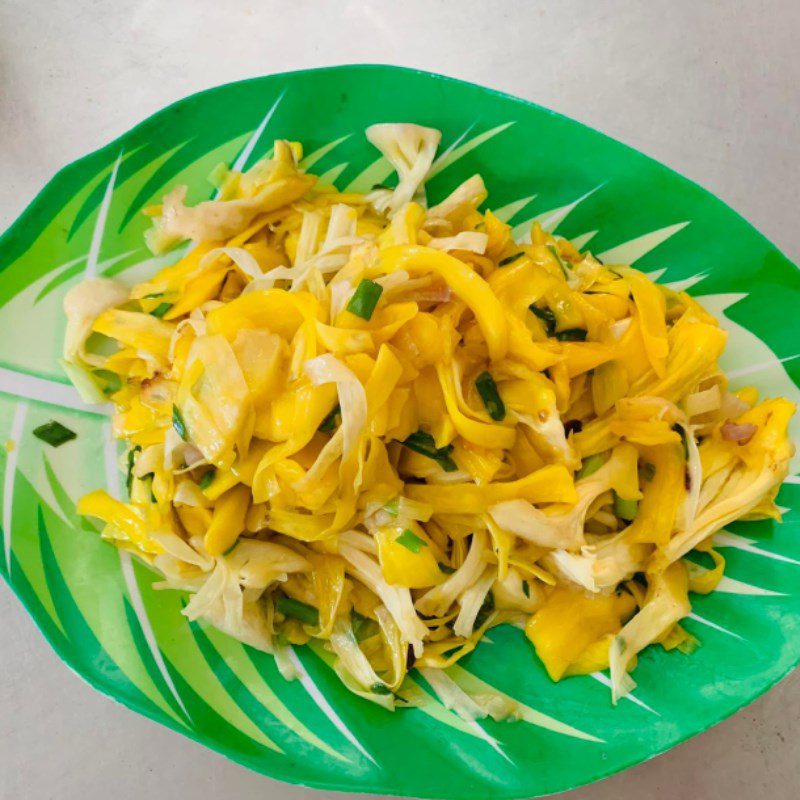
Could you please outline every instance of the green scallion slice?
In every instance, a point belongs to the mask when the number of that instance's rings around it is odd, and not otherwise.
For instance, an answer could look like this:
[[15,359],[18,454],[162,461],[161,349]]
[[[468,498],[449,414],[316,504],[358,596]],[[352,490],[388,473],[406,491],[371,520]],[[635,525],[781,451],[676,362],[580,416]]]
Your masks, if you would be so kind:
[[365,320],[370,320],[383,290],[381,285],[369,279],[362,279],[347,305],[347,311]]
[[392,516],[397,516],[399,512],[399,500],[397,497],[384,505],[383,508],[384,511]]
[[155,474],[151,472],[144,476],[144,479],[147,480],[150,494],[150,499],[153,504],[157,503],[158,501],[153,490],[153,482]]
[[178,434],[184,441],[188,441],[187,429],[181,413],[177,406],[173,405],[172,416],[173,427]]
[[458,467],[450,456],[453,449],[453,445],[447,445],[441,448],[437,448],[432,435],[422,430],[418,430],[401,443],[411,450],[429,458],[437,462],[442,469],[447,472],[452,472],[457,471]]
[[526,598],[530,598],[530,586],[528,581],[523,579],[522,584],[522,590],[526,597]]
[[54,420],[50,421],[38,427],[33,430],[33,435],[47,444],[53,447],[59,447],[69,441],[77,438],[77,434],[60,423]]
[[276,610],[288,617],[297,619],[309,625],[319,625],[319,611],[314,607],[283,595],[281,595],[276,598],[275,605]]
[[205,490],[210,487],[214,480],[216,472],[215,468],[211,468],[204,473],[201,477],[198,483],[200,489]]
[[638,501],[634,500],[629,500],[622,498],[614,491],[613,498],[614,496],[613,506],[614,512],[617,517],[623,520],[628,521],[634,520],[638,512]]
[[586,329],[574,328],[572,329],[568,329],[561,331],[555,333],[555,338],[560,341],[573,342],[585,341],[587,337],[587,333]]
[[370,686],[370,691],[375,694],[380,695],[391,695],[392,693],[391,689],[382,683],[375,683]]
[[432,435],[422,430],[418,430],[407,437],[403,444],[410,449],[420,454],[431,458],[435,458],[438,451],[434,439]]
[[395,540],[396,543],[401,545],[413,553],[419,553],[422,547],[427,547],[427,543],[422,539],[407,528]]
[[599,453],[590,456],[583,460],[581,468],[575,473],[575,481],[590,476],[602,467],[606,460],[605,454]]
[[148,313],[153,316],[158,318],[162,318],[173,305],[172,303],[162,302],[155,308]]
[[114,394],[116,392],[122,387],[122,380],[118,374],[107,370],[99,369],[94,371],[94,377],[98,378],[105,384],[102,388],[103,394],[108,395]]
[[555,332],[557,321],[555,316],[551,310],[539,308],[535,304],[531,304],[529,308],[532,313],[544,323],[546,330],[547,337],[553,336]]
[[499,261],[498,264],[499,267],[503,267],[508,265],[516,261],[526,254],[523,252],[518,252]]
[[499,394],[496,383],[488,371],[484,371],[475,379],[475,384],[479,394],[490,417],[496,421],[504,420],[506,412],[504,404]]
[[126,485],[129,498],[130,497],[132,488],[133,478],[133,470],[135,462],[135,455],[141,451],[141,447],[137,445],[128,450],[127,455],[127,464]]
[[449,455],[453,449],[453,445],[447,445],[446,447],[440,448],[435,459],[444,472],[454,472],[458,470],[458,467],[454,460]]

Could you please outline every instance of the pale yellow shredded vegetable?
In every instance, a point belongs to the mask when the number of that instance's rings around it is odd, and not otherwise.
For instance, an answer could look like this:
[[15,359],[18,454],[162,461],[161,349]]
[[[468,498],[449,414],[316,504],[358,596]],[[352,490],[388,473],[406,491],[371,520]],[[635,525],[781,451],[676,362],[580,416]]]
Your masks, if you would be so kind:
[[[773,500],[794,451],[786,429],[795,407],[783,398],[760,401],[751,389],[732,396],[718,364],[727,335],[687,294],[670,291],[629,266],[605,264],[534,224],[529,243],[515,243],[509,226],[482,208],[488,194],[477,175],[426,211],[423,182],[438,149],[439,132],[413,125],[378,125],[366,132],[398,171],[398,187],[365,194],[340,193],[300,170],[301,145],[279,140],[271,157],[244,173],[227,172],[217,200],[186,208],[180,187],[153,208],[148,243],[156,253],[190,239],[192,245],[178,261],[132,289],[96,279],[69,292],[66,358],[72,377],[111,396],[114,434],[126,443],[127,503],[95,490],[80,500],[79,512],[104,522],[103,535],[163,573],[164,585],[192,593],[184,614],[205,619],[243,641],[274,653],[285,675],[292,672],[285,648],[317,637],[335,654],[336,671],[351,690],[390,708],[412,662],[430,675],[471,652],[488,628],[506,622],[522,626],[552,679],[610,668],[615,699],[630,690],[637,653],[654,642],[672,648],[687,639],[678,622],[690,612],[689,591],[712,592],[725,566],[710,544],[713,533],[736,518],[779,515]],[[684,558],[693,550],[709,569],[689,571]]]

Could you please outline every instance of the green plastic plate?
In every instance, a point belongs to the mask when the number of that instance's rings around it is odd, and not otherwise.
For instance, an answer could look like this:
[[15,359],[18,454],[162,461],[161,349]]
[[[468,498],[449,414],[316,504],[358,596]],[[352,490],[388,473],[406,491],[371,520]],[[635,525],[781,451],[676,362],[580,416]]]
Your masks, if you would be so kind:
[[[60,657],[96,688],[135,710],[263,774],[289,782],[333,789],[441,798],[521,798],[569,789],[639,763],[720,721],[775,684],[800,660],[800,484],[790,476],[777,496],[787,520],[733,524],[717,541],[728,561],[727,575],[713,595],[694,598],[694,612],[685,625],[702,643],[691,657],[650,647],[635,672],[637,690],[614,708],[604,674],[551,682],[520,630],[501,627],[451,674],[465,686],[488,685],[526,704],[524,721],[465,723],[438,703],[421,677],[415,678],[423,707],[389,713],[345,691],[321,652],[297,648],[302,680],[284,682],[272,658],[181,616],[182,594],[152,590],[154,574],[104,542],[75,513],[76,498],[93,487],[121,488],[107,410],[84,407],[58,367],[64,327],[61,305],[65,291],[90,274],[135,282],[178,257],[177,252],[153,259],[143,246],[144,208],[176,183],[188,183],[190,202],[212,196],[207,176],[220,161],[246,168],[267,151],[275,137],[298,139],[305,145],[305,165],[342,188],[365,189],[390,177],[390,167],[364,139],[363,128],[377,121],[411,121],[443,130],[442,149],[427,187],[435,201],[476,171],[484,175],[495,213],[525,231],[533,218],[611,261],[629,263],[697,296],[731,333],[723,364],[735,386],[756,383],[766,395],[799,399],[800,274],[779,250],[718,199],[658,163],[582,125],[522,100],[440,76],[385,66],[348,66],[265,77],[215,88],[173,104],[102,149],[61,170],[0,240],[0,438],[17,444],[0,452],[2,500],[0,570]],[[31,435],[34,428],[53,418],[79,433],[76,440],[54,450]]]

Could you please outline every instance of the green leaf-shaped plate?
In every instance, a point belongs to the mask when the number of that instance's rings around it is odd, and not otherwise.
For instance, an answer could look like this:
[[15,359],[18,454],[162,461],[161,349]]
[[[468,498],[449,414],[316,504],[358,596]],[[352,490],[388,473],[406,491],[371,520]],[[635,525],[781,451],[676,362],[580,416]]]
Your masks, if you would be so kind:
[[[177,183],[188,183],[190,202],[211,196],[206,177],[220,161],[246,168],[267,151],[275,137],[301,139],[306,149],[305,165],[341,187],[363,190],[390,177],[390,167],[364,139],[363,128],[377,121],[412,121],[443,130],[443,146],[428,187],[434,201],[476,171],[485,177],[495,213],[525,232],[533,219],[613,261],[631,263],[673,285],[689,289],[727,328],[731,336],[723,364],[736,386],[755,382],[765,394],[799,399],[800,279],[797,269],[772,244],[712,195],[654,161],[580,124],[518,99],[439,76],[386,66],[349,66],[258,78],[206,91],[164,109],[113,143],[60,171],[0,241],[0,439],[18,443],[0,454],[2,498],[0,570],[59,655],[92,685],[130,707],[256,770],[285,781],[335,789],[445,798],[519,798],[573,788],[649,758],[726,717],[776,683],[800,660],[800,526],[792,510],[783,525],[757,522],[734,524],[717,541],[728,561],[727,576],[713,595],[694,598],[694,613],[685,625],[702,643],[691,657],[653,647],[640,657],[635,693],[613,708],[604,674],[551,683],[520,630],[500,628],[450,675],[467,687],[492,687],[526,704],[523,721],[465,723],[438,703],[421,677],[413,682],[422,707],[389,713],[345,691],[321,651],[301,648],[295,653],[302,679],[285,683],[271,658],[181,615],[182,595],[152,590],[154,574],[104,542],[76,516],[75,499],[93,487],[121,488],[107,412],[83,406],[57,365],[65,329],[61,308],[64,292],[87,275],[115,276],[132,283],[178,257],[175,253],[153,259],[143,247],[144,208]],[[30,433],[53,417],[78,433],[78,439],[54,450]],[[799,478],[790,477],[777,498],[786,509],[798,508]]]

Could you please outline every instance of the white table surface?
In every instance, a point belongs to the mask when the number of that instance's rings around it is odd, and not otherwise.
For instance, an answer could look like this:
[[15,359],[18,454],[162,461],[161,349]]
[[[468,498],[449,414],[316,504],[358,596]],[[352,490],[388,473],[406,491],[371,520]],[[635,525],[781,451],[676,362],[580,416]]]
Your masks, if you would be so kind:
[[[171,0],[0,0],[0,230],[8,226],[57,168],[98,147],[173,100],[215,84],[283,70],[347,62],[385,62],[424,68],[498,88],[568,114],[648,153],[710,189],[748,218],[795,261],[800,263],[800,54],[800,3],[796,0],[650,0],[640,3],[599,0],[540,2],[419,0],[255,1]],[[266,800],[345,796],[284,785],[257,775],[117,705],[86,686],[55,657],[4,583],[0,588],[0,799],[5,800],[100,800],[179,800],[218,797]],[[726,722],[651,762],[569,795],[570,800],[689,798],[696,800],[736,800],[761,796],[787,800],[800,794],[800,670],[767,695]]]

